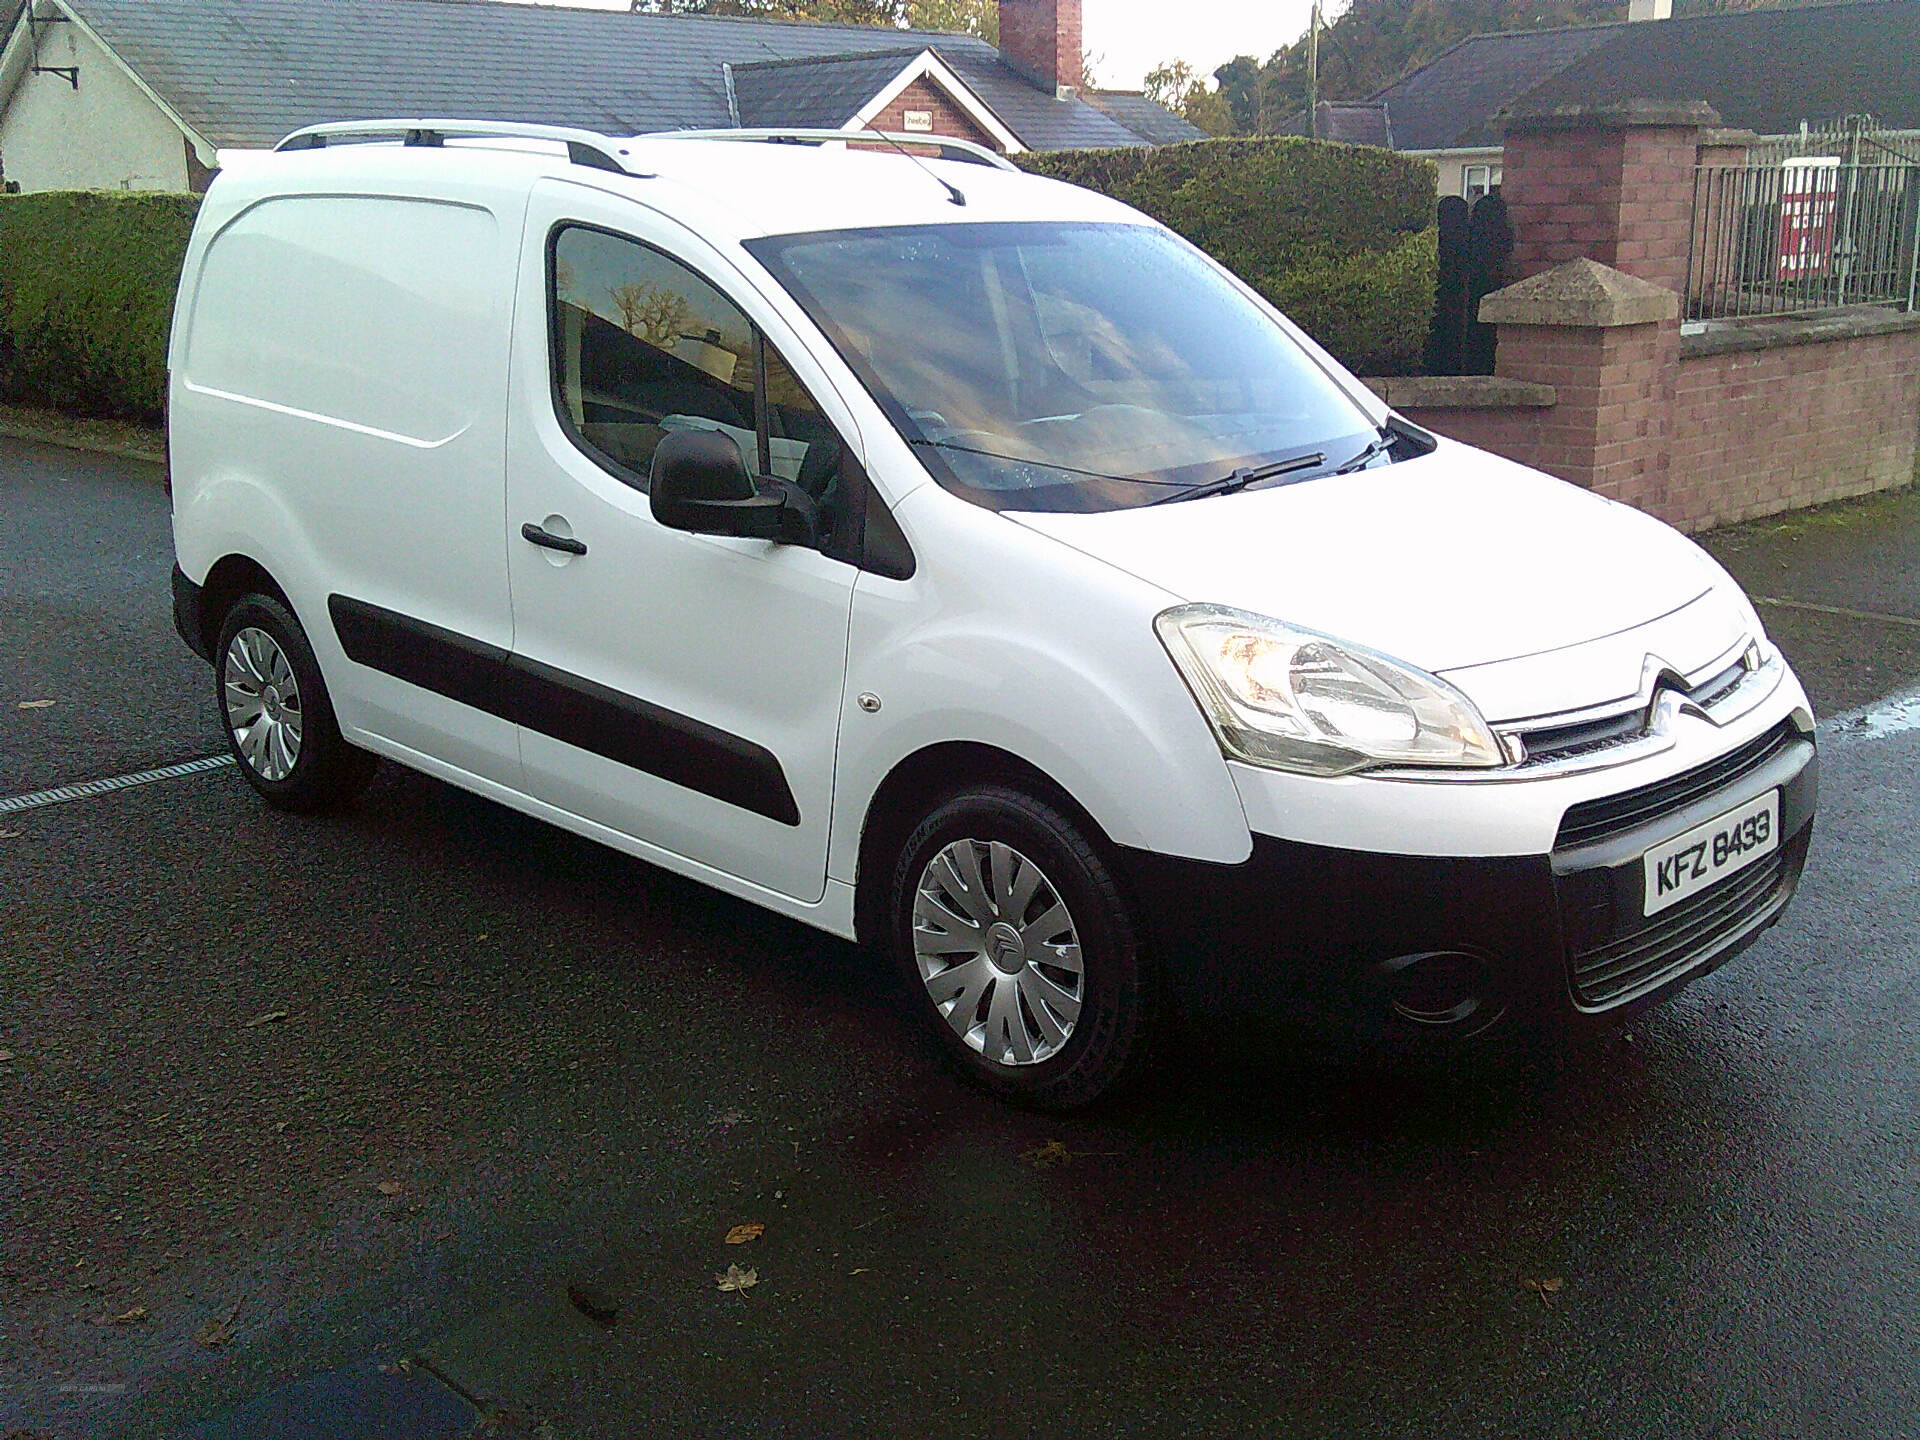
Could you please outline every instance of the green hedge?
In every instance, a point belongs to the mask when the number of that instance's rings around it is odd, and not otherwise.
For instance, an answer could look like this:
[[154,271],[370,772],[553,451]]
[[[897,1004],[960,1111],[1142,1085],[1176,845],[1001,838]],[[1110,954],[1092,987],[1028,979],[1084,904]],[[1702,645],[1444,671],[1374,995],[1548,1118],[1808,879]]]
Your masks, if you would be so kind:
[[150,421],[161,416],[166,390],[166,346],[177,281],[199,197],[191,195],[99,192],[47,192],[0,197],[0,397],[92,415]]
[[1419,366],[1432,310],[1437,269],[1435,179],[1432,163],[1384,150],[1290,137],[1210,139],[1165,147],[1030,153],[1017,158],[1030,171],[1104,192],[1153,216],[1233,269],[1358,374],[1410,374]]

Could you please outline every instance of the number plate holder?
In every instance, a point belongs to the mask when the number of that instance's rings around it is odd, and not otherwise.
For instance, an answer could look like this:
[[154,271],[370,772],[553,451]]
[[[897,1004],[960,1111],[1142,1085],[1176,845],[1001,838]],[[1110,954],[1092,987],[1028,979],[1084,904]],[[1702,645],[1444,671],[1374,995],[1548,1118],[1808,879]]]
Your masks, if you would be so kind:
[[1652,916],[1708,888],[1779,848],[1781,792],[1775,788],[1762,796],[1731,809],[1647,851],[1643,857],[1643,915]]

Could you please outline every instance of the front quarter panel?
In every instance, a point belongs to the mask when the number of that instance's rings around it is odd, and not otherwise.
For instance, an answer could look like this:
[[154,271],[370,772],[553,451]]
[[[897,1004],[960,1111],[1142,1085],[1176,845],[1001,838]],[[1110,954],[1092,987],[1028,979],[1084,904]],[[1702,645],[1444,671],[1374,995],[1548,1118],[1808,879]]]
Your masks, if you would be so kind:
[[[1196,859],[1236,864],[1251,853],[1250,837],[1237,792],[1210,729],[1153,631],[1152,618],[1176,597],[927,483],[916,488],[895,510],[917,556],[916,574],[904,582],[863,574],[855,595],[830,875],[854,880],[861,834],[875,792],[895,767],[926,747],[959,740],[994,747],[1033,765],[1069,793],[1116,844]],[[861,707],[862,695],[879,699],[877,711]]]

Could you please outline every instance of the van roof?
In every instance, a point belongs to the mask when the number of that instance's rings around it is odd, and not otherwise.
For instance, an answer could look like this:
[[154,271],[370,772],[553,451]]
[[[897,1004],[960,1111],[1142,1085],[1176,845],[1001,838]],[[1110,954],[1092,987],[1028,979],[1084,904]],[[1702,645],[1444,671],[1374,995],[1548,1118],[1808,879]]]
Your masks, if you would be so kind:
[[[1003,162],[912,156],[873,146],[873,136],[849,135],[852,144],[788,143],[735,137],[727,132],[623,138],[502,126],[498,134],[463,136],[454,130],[442,143],[401,144],[398,127],[429,122],[383,122],[392,140],[361,139],[304,149],[296,137],[278,151],[226,153],[219,187],[233,200],[350,181],[400,193],[430,195],[449,187],[496,186],[523,190],[540,178],[557,178],[624,195],[670,214],[711,239],[888,226],[1044,219],[1141,221],[1137,212],[1097,193],[1022,172]],[[902,141],[943,144],[939,137],[900,137]],[[582,153],[582,141],[567,138],[579,134],[597,154]]]

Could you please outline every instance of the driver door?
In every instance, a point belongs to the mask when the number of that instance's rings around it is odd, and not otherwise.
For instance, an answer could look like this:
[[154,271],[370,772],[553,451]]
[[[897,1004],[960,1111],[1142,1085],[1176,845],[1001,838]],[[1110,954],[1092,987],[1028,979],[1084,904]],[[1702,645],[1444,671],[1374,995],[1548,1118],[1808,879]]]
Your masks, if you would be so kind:
[[[719,872],[809,904],[822,897],[855,565],[831,556],[832,514],[842,467],[855,460],[850,420],[781,319],[722,257],[666,218],[591,188],[547,180],[531,196],[515,329],[515,371],[508,439],[508,537],[520,743],[527,788],[539,800],[650,847],[682,870]],[[654,520],[647,492],[652,450],[668,432],[715,430],[738,444],[750,471],[794,480],[815,493],[830,521],[820,547],[684,533]]]

